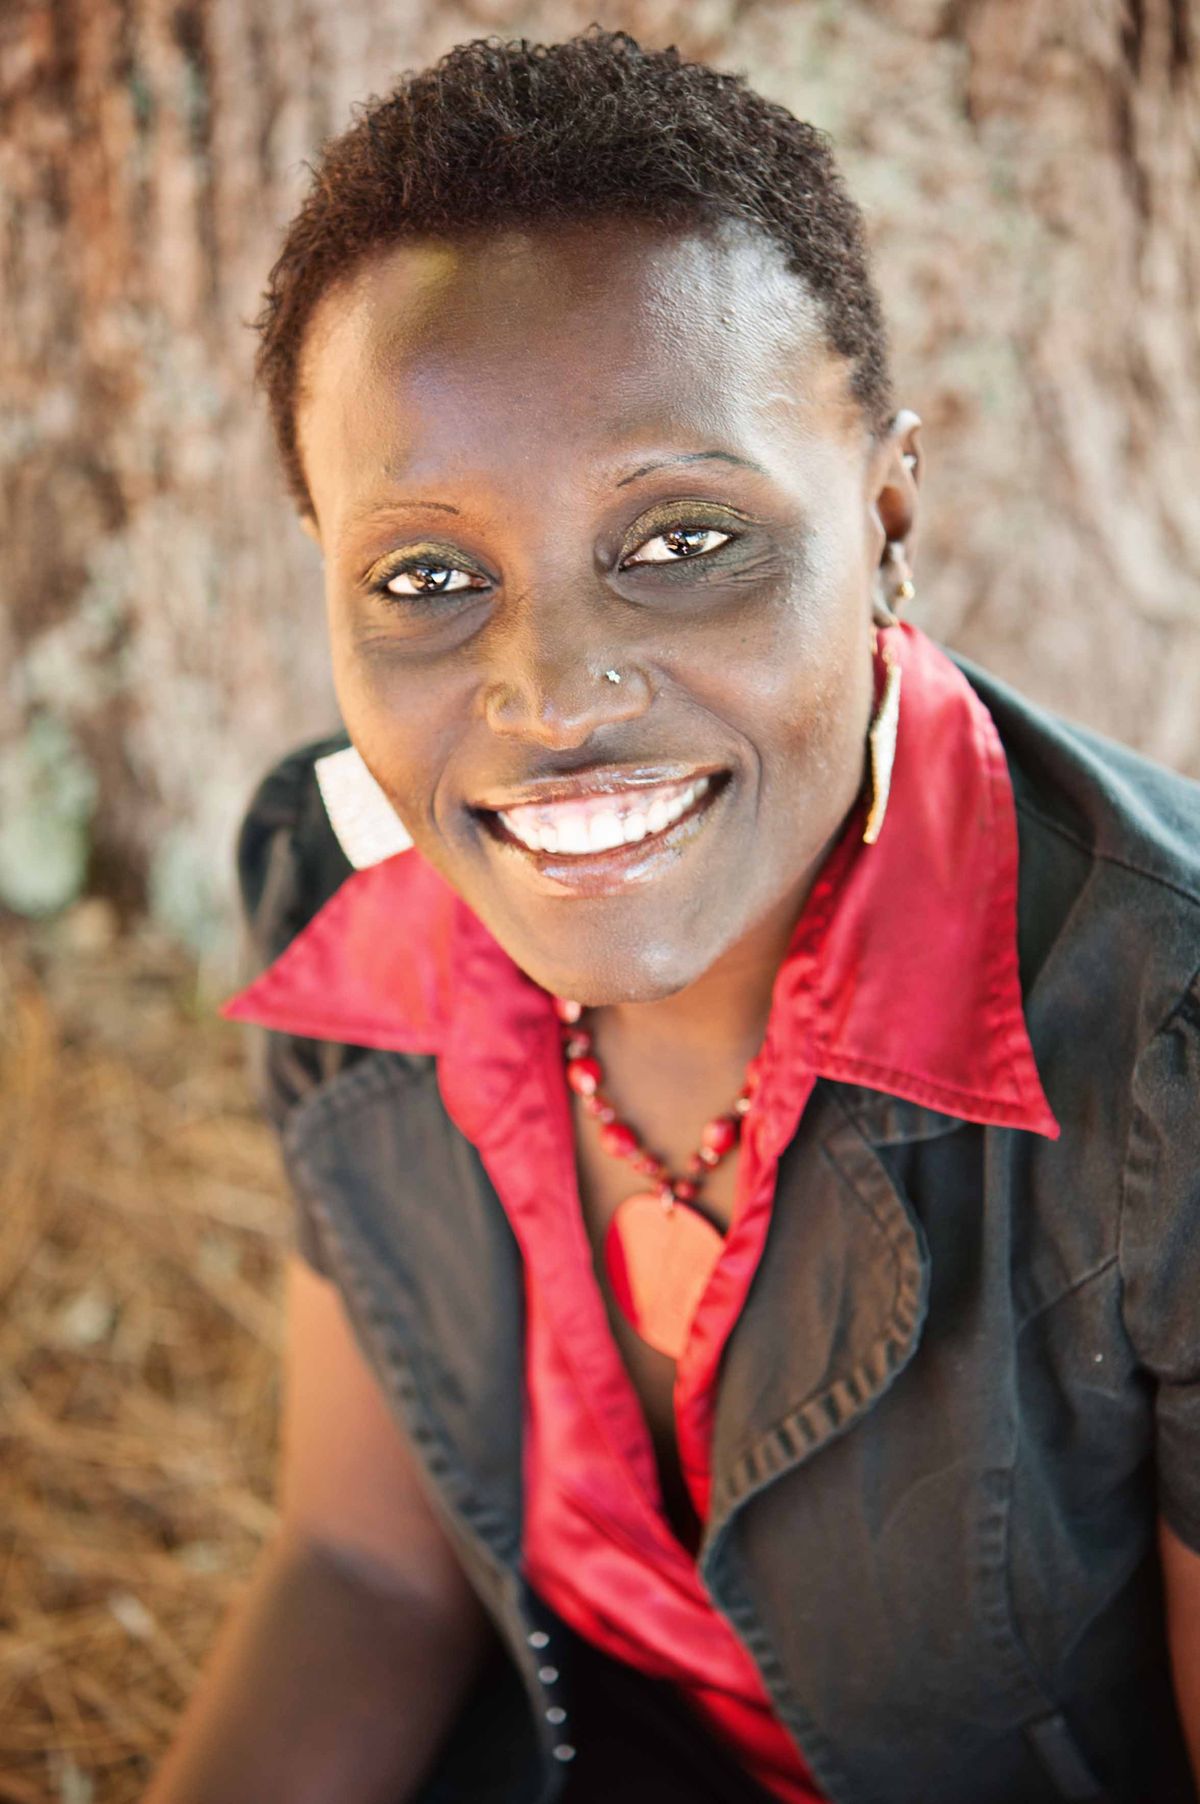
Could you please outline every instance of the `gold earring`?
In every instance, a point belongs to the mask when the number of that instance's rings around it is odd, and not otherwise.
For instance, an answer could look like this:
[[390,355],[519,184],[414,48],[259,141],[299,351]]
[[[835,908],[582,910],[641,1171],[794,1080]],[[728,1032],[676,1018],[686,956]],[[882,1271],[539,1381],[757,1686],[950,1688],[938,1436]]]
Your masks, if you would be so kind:
[[[915,594],[915,585],[908,575],[904,574],[893,591],[892,604],[901,606],[911,601]],[[902,571],[906,571],[905,549],[902,541],[887,541],[887,554],[894,565],[898,565]],[[885,624],[896,624],[896,618],[894,614]],[[891,614],[888,604],[883,603],[884,610]]]
[[901,668],[890,645],[885,645],[882,652],[886,672],[883,692],[869,727],[868,740],[870,761],[871,801],[862,838],[865,844],[874,844],[879,836],[887,810],[898,735],[901,679]]

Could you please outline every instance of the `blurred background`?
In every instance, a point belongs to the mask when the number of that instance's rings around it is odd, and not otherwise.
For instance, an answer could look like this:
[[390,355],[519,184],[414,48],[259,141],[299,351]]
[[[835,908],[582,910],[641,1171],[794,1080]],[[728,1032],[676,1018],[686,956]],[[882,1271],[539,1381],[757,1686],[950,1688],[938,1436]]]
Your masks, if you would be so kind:
[[595,20],[728,68],[827,131],[866,217],[892,337],[898,399],[924,418],[925,473],[913,617],[1041,702],[1200,776],[1200,17],[1189,0],[633,0],[621,6],[569,0],[6,0],[0,8],[0,1515],[0,1799],[10,1804],[122,1804],[138,1798],[223,1614],[269,1530],[277,1410],[278,1274],[290,1220],[273,1149],[250,1104],[237,1034],[212,1012],[237,975],[232,836],[252,786],[275,755],[337,723],[325,658],[320,557],[291,516],[252,379],[254,316],[281,231],[308,185],[310,160],[360,103],[461,40],[486,34],[561,39]]

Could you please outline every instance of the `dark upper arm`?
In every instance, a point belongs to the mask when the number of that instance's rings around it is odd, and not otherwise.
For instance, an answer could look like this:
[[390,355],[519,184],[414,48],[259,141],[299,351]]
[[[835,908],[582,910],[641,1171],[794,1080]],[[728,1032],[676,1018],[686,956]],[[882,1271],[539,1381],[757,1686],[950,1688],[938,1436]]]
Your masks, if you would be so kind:
[[1175,1692],[1193,1771],[1200,1787],[1200,1553],[1188,1547],[1164,1521],[1160,1521],[1159,1538],[1163,1571],[1169,1647]]
[[284,1384],[278,1490],[282,1532],[321,1547],[373,1588],[423,1600],[454,1621],[467,1639],[482,1641],[488,1632],[485,1614],[427,1497],[419,1468],[406,1439],[356,1341],[336,1287],[293,1254],[286,1262]]

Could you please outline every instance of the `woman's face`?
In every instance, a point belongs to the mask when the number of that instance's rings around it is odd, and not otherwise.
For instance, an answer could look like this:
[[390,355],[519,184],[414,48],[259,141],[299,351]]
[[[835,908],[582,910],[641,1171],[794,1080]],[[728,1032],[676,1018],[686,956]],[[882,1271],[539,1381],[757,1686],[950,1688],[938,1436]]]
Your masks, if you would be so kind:
[[897,441],[873,449],[848,387],[849,367],[827,347],[814,305],[768,240],[737,230],[671,232],[620,220],[401,247],[367,266],[345,291],[326,295],[307,335],[298,431],[323,547],[335,683],[347,730],[419,848],[537,983],[592,1004],[656,999],[678,991],[800,908],[815,869],[859,792],[871,704],[871,591],[886,540],[911,526],[911,487]]

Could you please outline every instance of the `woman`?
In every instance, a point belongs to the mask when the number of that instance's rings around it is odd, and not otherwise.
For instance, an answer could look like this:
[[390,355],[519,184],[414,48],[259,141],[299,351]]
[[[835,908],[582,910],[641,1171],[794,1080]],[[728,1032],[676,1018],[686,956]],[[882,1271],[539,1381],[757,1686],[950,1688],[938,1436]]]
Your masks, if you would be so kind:
[[264,1083],[300,1208],[290,1279],[280,1531],[221,1641],[150,1801],[243,1800],[836,1800],[840,1804],[1035,1804],[1055,1799],[1194,1800],[1200,1738],[1200,1169],[1200,788],[1042,711],[907,626],[922,456],[917,415],[895,409],[860,221],[821,135],[726,76],[596,30],[560,46],[474,42],[398,88],[330,146],[272,273],[259,353],[285,472],[324,563],[334,672],[347,734],[290,757],[259,788],[239,843],[243,895],[265,969],[227,1012],[266,1028]]

